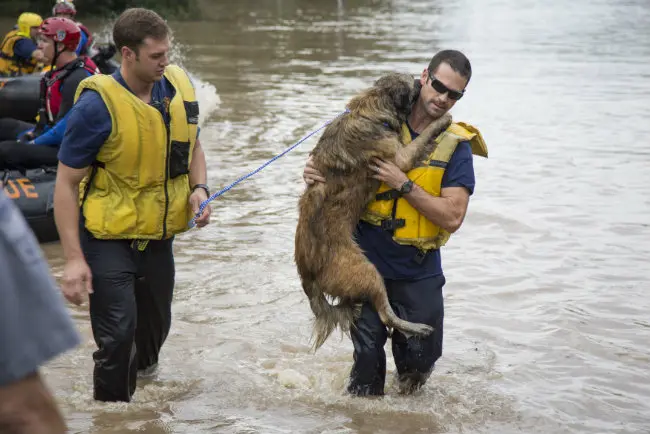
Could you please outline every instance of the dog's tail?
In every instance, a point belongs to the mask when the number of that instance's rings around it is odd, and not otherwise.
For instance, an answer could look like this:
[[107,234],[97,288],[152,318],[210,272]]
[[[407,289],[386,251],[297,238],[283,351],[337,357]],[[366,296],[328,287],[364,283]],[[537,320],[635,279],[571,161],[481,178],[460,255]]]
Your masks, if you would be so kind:
[[341,301],[335,305],[331,304],[325,295],[320,291],[313,291],[312,294],[318,294],[309,299],[311,308],[315,316],[312,338],[314,339],[314,343],[313,347],[314,351],[321,347],[337,326],[345,333],[349,333],[351,327],[353,327],[354,322],[360,313],[360,306],[351,302],[345,301]]

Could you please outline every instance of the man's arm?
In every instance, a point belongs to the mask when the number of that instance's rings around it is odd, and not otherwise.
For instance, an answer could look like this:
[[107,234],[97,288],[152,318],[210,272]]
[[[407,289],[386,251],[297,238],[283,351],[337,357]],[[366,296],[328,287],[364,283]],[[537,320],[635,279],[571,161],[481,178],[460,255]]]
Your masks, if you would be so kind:
[[55,186],[54,201],[54,217],[66,260],[66,264],[63,273],[62,290],[68,300],[78,305],[82,303],[84,295],[92,292],[92,276],[81,249],[79,235],[79,184],[88,171],[111,132],[111,117],[99,94],[93,91],[84,91],[69,113],[65,134],[58,153],[59,164]]
[[[432,196],[420,187],[414,184],[411,191],[403,196],[414,208],[428,220],[452,234],[459,229],[463,222],[467,211],[469,198],[473,191],[475,184],[471,147],[469,142],[460,142],[448,164],[442,180],[440,197]],[[380,169],[374,177],[384,182],[392,188],[398,189],[409,179],[395,164],[379,160],[375,160],[374,164]]]
[[84,302],[85,295],[93,292],[91,271],[85,259],[81,246],[79,232],[79,185],[81,181],[88,172],[88,167],[76,169],[59,162],[55,186],[53,206],[55,222],[66,262],[63,275],[62,290],[65,297],[71,302],[79,306]]
[[190,170],[189,174],[190,186],[193,186],[197,184],[207,184],[207,166],[204,152],[200,141],[198,136],[193,150],[191,163],[190,164]]
[[[205,154],[202,148],[199,138],[197,137],[191,160],[189,177],[190,187],[200,184],[207,184],[207,168]],[[196,188],[191,194],[189,198],[189,204],[194,214],[198,213],[201,203],[208,199],[208,194],[201,188]],[[195,221],[197,227],[202,227],[208,224],[210,219],[211,209],[209,203],[204,209],[202,213]]]
[[465,187],[451,187],[441,189],[441,193],[440,197],[434,197],[415,184],[411,191],[403,196],[414,208],[428,220],[449,232],[453,233],[459,229],[464,220],[468,206],[469,198],[469,193]]
[[55,125],[47,129],[44,133],[30,141],[30,144],[40,146],[59,146],[63,139],[65,133],[67,121],[67,116],[65,116],[58,120]]
[[56,179],[56,186],[54,194],[54,212],[55,222],[66,261],[81,259],[84,257],[81,249],[79,235],[79,184],[88,172],[88,167],[77,169],[67,166],[61,162],[59,162]]
[[84,91],[78,101],[68,113],[64,137],[58,155],[59,162],[54,195],[54,213],[55,221],[65,256],[67,260],[83,258],[79,240],[79,185],[84,176],[88,174],[90,165],[95,159],[101,147],[110,134],[111,130],[111,119],[106,107],[99,95],[93,91]]

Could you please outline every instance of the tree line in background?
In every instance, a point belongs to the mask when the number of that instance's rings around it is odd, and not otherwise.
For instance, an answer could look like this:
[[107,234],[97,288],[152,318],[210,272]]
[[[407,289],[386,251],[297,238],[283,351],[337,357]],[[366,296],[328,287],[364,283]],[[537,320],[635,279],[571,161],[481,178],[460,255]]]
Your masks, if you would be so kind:
[[[74,3],[77,9],[79,19],[94,17],[109,17],[117,15],[127,8],[132,7],[143,7],[153,9],[167,19],[173,18],[175,19],[196,17],[199,13],[197,0],[75,0]],[[50,16],[55,0],[0,0],[0,16],[8,18],[16,17],[23,12],[35,12],[44,17]]]

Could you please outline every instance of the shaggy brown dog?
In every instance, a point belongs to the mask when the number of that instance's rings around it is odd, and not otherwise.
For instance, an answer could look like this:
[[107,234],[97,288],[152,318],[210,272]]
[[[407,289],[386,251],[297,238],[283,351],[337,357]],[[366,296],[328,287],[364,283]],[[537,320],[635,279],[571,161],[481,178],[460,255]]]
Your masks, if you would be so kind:
[[[451,116],[447,114],[429,125],[412,143],[405,147],[400,140],[401,124],[406,120],[412,105],[419,95],[421,85],[408,74],[388,74],[377,80],[373,86],[352,99],[347,106],[349,112],[327,126],[312,153],[314,166],[327,178],[327,183],[317,183],[308,187],[299,200],[299,218],[295,239],[295,260],[303,288],[315,317],[314,331],[315,339],[314,349],[318,349],[337,326],[347,333],[359,311],[359,303],[365,299],[370,300],[385,326],[416,335],[427,335],[434,330],[428,325],[408,322],[397,317],[389,303],[383,279],[375,267],[365,256],[353,238],[355,227],[379,186],[379,181],[373,179],[370,167],[372,157],[394,162],[404,172],[409,171],[431,153],[435,145],[435,138],[451,124]],[[332,297],[337,304],[330,304],[325,295]]]

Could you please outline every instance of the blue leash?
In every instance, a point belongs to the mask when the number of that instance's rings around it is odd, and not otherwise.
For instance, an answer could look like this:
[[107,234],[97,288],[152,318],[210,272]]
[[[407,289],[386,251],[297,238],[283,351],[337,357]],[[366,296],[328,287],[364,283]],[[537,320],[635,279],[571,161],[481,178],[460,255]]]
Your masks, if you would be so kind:
[[350,111],[347,109],[338,115],[304,137],[281,153],[275,156],[258,168],[244,176],[241,177],[226,187],[225,187],[211,195],[208,199],[201,203],[199,210],[189,223],[189,227],[191,228],[195,226],[195,221],[203,212],[205,208],[209,203],[229,190],[239,183],[257,173],[270,164],[295,148],[310,137],[344,114]]

